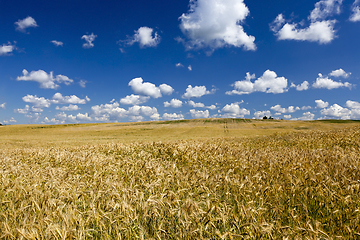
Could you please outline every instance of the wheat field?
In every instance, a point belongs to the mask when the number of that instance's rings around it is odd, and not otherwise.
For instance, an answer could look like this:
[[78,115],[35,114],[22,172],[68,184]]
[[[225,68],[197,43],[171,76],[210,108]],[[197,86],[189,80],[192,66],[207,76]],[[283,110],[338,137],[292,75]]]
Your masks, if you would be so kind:
[[0,239],[360,239],[360,123],[356,122],[317,121],[313,122],[216,120],[208,122],[201,120],[170,123],[65,125],[57,126],[0,126]]

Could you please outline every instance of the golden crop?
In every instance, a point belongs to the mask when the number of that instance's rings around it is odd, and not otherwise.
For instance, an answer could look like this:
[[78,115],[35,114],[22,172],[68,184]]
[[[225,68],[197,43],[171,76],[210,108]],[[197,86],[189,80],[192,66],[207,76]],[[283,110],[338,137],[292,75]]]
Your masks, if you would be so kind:
[[253,138],[228,137],[188,140],[122,143],[112,143],[76,146],[14,148],[0,149],[0,239],[285,239],[355,239],[360,238],[360,127],[351,127],[330,131],[315,130],[297,133],[285,133]]

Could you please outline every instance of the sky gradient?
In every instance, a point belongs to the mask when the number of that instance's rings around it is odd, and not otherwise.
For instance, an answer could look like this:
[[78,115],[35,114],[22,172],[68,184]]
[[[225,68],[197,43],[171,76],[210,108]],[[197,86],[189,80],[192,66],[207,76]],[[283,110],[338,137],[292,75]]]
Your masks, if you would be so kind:
[[360,0],[283,1],[247,0],[182,0],[178,1],[160,0],[151,1],[139,0],[126,1],[74,0],[20,0],[8,1],[0,0],[0,118],[0,124],[14,124],[43,123],[48,124],[166,120],[219,117],[242,118],[261,118],[266,115],[279,119],[305,120],[326,119],[360,119],[360,96],[358,86],[360,75]]

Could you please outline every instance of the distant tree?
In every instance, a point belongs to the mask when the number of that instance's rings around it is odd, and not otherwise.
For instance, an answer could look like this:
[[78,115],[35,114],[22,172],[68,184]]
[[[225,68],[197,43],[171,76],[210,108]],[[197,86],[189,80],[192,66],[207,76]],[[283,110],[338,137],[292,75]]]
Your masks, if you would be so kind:
[[269,119],[273,119],[270,115]]
[[268,119],[267,116],[264,116],[263,118],[264,120]]

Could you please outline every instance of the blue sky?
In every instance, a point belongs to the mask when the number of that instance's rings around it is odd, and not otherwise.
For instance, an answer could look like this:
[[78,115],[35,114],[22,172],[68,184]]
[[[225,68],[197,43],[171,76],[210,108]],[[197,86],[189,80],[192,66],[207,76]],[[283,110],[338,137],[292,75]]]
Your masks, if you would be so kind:
[[305,120],[320,119],[360,119],[360,101],[358,85],[360,76],[360,0],[283,1],[247,0],[181,0],[177,1],[161,0],[150,1],[140,0],[125,1],[75,0],[18,0],[8,1],[0,0],[0,118],[0,123],[8,124],[47,123],[45,124],[167,120],[216,117],[261,118],[265,115],[281,119]]

